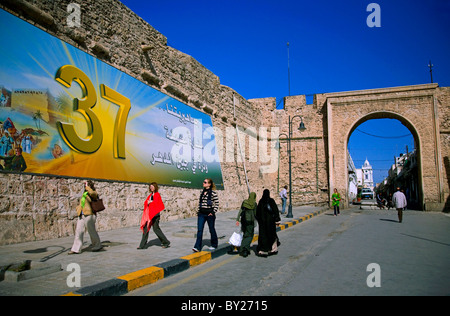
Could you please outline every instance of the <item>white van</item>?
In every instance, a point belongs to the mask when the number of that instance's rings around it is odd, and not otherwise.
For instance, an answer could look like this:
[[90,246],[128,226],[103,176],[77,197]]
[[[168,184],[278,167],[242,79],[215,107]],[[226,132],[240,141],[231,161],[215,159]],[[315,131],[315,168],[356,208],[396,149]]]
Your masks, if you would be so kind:
[[363,188],[361,194],[362,199],[373,199],[374,197],[372,190],[369,188]]

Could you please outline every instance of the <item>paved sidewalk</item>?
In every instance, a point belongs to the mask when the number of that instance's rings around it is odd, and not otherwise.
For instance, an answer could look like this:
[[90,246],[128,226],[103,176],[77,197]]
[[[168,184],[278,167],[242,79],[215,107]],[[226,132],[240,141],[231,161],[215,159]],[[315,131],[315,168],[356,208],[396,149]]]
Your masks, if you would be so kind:
[[[211,253],[208,249],[210,236],[209,230],[205,224],[203,252],[193,255],[192,248],[195,242],[197,227],[197,217],[160,223],[161,229],[172,244],[169,248],[163,249],[156,235],[151,231],[149,237],[148,249],[142,250],[136,250],[142,236],[139,227],[132,227],[113,230],[98,233],[106,250],[99,252],[90,252],[88,247],[90,242],[89,236],[86,231],[85,238],[84,251],[78,255],[67,255],[73,243],[73,236],[56,239],[23,243],[12,245],[0,246],[0,268],[25,261],[31,262],[31,269],[23,274],[28,279],[17,281],[18,273],[0,271],[0,296],[13,295],[47,296],[64,295],[72,292],[81,295],[117,295],[122,294],[121,290],[113,288],[125,286],[125,292],[158,280],[144,280],[149,270],[161,270],[160,278],[167,277],[171,270],[173,274],[192,265],[203,263],[196,260],[203,254],[207,254],[209,259],[225,254],[229,248],[228,240],[234,231],[238,232],[239,228],[234,224],[238,211],[236,210],[217,214],[216,225],[216,230],[219,237],[219,248]],[[310,214],[305,220],[326,211],[326,207],[301,206],[293,208],[293,218],[287,218],[282,214],[282,224],[280,230],[286,229],[303,217]],[[70,263],[75,263],[79,265],[81,272],[81,287],[69,288],[67,281],[74,270],[67,268]],[[103,290],[108,287],[112,288],[108,291]],[[31,271],[38,276],[33,277]],[[254,234],[258,233],[257,226]],[[54,272],[55,266],[58,271]],[[155,268],[157,266],[165,269]]]

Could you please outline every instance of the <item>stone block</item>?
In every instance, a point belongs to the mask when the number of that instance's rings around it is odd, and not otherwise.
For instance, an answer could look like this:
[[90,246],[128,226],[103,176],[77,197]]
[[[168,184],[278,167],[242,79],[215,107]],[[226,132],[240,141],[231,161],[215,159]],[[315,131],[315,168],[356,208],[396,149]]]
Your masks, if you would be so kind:
[[44,263],[36,261],[32,261],[30,262],[24,262],[10,266],[4,273],[4,280],[10,282],[17,282],[34,278],[39,277],[53,273],[58,272],[62,270],[61,263]]

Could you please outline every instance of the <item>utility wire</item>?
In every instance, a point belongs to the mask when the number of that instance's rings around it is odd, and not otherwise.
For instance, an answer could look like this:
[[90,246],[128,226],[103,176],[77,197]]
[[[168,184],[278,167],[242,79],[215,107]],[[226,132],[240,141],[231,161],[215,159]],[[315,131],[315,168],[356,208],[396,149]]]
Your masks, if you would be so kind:
[[391,139],[401,138],[413,136],[410,134],[408,134],[400,136],[383,136],[375,135],[362,131],[358,129],[355,130],[361,133],[365,134],[369,136],[380,138]]

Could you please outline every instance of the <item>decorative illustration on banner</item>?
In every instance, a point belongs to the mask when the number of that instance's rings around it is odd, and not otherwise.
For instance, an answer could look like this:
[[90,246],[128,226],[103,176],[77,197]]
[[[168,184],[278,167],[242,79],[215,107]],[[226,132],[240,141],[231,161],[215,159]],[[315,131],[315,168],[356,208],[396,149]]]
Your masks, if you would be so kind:
[[223,189],[223,181],[211,117],[139,81],[109,65],[12,15],[0,9],[0,25],[3,43],[8,43],[0,52],[0,170],[41,174],[145,183],[156,182],[160,184],[200,189],[204,178],[212,178],[219,189]]

